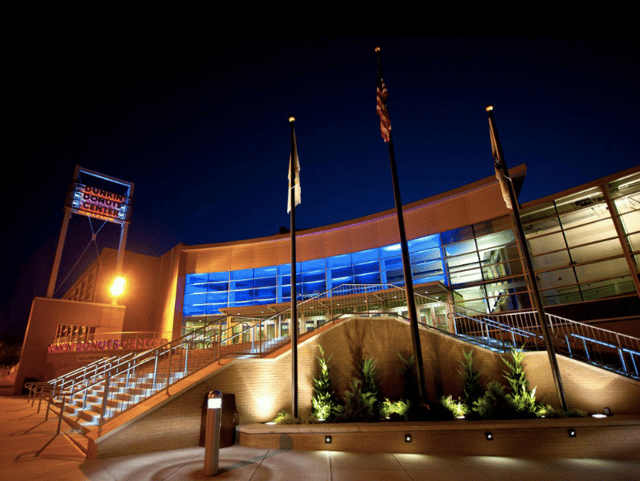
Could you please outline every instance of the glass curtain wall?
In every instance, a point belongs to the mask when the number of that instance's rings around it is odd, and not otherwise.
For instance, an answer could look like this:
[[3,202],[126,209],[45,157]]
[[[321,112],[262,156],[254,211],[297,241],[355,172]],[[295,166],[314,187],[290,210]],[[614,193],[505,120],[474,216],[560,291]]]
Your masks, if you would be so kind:
[[[635,264],[631,270],[606,202],[604,187],[594,187],[526,209],[521,212],[524,229],[530,248],[536,276],[545,305],[567,304],[633,293],[635,288],[632,276],[637,276],[640,263],[640,174],[634,174],[607,184],[615,216],[619,217],[625,244]],[[409,241],[413,278],[417,293],[422,293],[418,286],[433,281],[441,281],[451,290],[451,302],[485,313],[531,309],[531,302],[509,216]],[[289,303],[291,295],[290,264],[251,269],[186,275],[183,315],[189,317],[215,315],[227,307]],[[362,251],[297,263],[298,294],[301,301],[344,284],[389,284],[403,286],[404,282],[400,245],[395,244]]]
[[640,174],[635,174],[610,183],[608,188],[623,229],[625,237],[624,241],[627,245],[635,264],[636,273],[640,265]]
[[441,234],[443,248],[448,277],[448,286],[453,290],[453,303],[482,312],[496,312],[530,308],[530,302],[525,280],[523,276],[523,270],[513,231],[508,216],[450,231]]
[[[632,275],[627,262],[601,187],[594,187],[537,206],[522,212],[523,227],[532,253],[532,259],[544,304],[549,305],[564,304],[592,300],[635,292]],[[635,189],[620,189],[621,181],[617,181],[614,190],[616,196],[615,205],[626,233],[626,241],[630,246],[637,263],[639,251],[640,232],[639,193],[640,181],[636,178]]]
[[[484,312],[493,312],[528,308],[530,304],[522,272],[522,266],[508,217],[408,241],[412,267],[413,283],[417,286],[434,281],[441,281],[453,291],[452,302]],[[215,315],[223,308],[241,306],[287,303],[291,300],[290,264],[242,270],[186,275],[184,317]],[[381,284],[404,285],[404,279],[400,245],[394,244],[383,247],[320,259],[306,261],[297,263],[298,293],[300,299],[307,299],[344,284]]]
[[[281,265],[242,270],[186,275],[185,289],[184,316],[197,316],[218,314],[222,308],[255,305],[262,305],[291,302],[291,272],[290,263]],[[298,295],[301,300],[315,296],[344,284],[385,284],[404,285],[400,244],[388,246],[320,259],[316,259],[297,263]],[[412,261],[413,280],[417,284],[437,280],[445,282],[442,254],[439,236],[433,235],[413,240],[408,243]]]

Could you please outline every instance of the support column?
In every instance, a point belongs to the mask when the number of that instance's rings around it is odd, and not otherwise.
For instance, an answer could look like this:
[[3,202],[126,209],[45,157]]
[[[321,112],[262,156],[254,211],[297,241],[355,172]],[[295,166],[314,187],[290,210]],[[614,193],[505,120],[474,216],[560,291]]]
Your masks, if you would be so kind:
[[603,184],[602,189],[606,203],[612,219],[620,243],[629,269],[631,273],[637,295],[640,297],[640,280],[638,276],[637,268],[634,260],[631,254],[624,230],[624,228],[620,220],[620,216],[614,201],[611,198],[608,186]]
[[52,298],[54,294],[60,265],[61,258],[66,238],[71,212],[69,208],[65,207],[64,211],[65,211],[60,232],[53,266],[47,291],[47,297]]

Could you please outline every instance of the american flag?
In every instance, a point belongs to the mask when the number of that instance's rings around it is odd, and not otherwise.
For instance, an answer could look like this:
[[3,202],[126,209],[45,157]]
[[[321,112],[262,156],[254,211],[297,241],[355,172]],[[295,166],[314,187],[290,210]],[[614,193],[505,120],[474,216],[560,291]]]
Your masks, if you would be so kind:
[[378,68],[377,102],[377,106],[376,108],[377,114],[380,118],[380,123],[381,135],[385,142],[389,142],[391,129],[391,124],[388,112],[387,102],[388,92],[380,70]]

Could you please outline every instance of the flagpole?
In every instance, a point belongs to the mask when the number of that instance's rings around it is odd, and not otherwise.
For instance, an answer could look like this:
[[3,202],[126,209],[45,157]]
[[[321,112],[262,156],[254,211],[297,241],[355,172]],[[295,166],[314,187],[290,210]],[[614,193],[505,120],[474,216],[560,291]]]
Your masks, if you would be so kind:
[[[525,265],[526,273],[535,308],[538,315],[538,319],[542,332],[545,345],[547,351],[558,398],[562,409],[567,411],[567,405],[554,346],[552,342],[549,328],[541,297],[536,280],[530,253],[522,225],[518,203],[513,184],[509,176],[506,164],[493,117],[493,106],[487,106],[490,128],[490,132],[493,143],[493,151],[496,173],[503,189],[506,185],[511,206],[510,211],[513,223],[516,228],[516,236],[522,250],[522,255]],[[503,195],[507,194],[503,190]]]
[[294,125],[295,118],[290,116],[291,136],[290,179],[289,197],[290,205],[290,210],[291,260],[291,333],[290,333],[292,345],[292,411],[294,419],[298,417],[298,355],[297,351],[298,337],[298,324],[296,287],[297,283],[296,274],[296,245],[295,222],[295,211],[296,201],[295,197],[296,181],[295,171],[297,162],[297,150]]
[[410,258],[406,236],[400,191],[394,152],[390,121],[386,101],[387,93],[382,76],[380,53],[380,47],[376,47],[375,51],[377,55],[378,71],[378,113],[381,119],[381,130],[383,138],[388,145],[394,195],[400,240],[408,310],[409,314],[413,352],[415,360],[419,396],[421,404],[426,401],[424,386],[424,367],[421,347],[417,313],[415,302]]

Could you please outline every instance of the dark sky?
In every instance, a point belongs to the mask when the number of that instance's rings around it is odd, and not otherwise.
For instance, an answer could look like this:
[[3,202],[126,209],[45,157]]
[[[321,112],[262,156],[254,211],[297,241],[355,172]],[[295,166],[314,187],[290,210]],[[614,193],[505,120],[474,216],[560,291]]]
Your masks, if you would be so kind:
[[[638,165],[639,74],[636,39],[623,38],[501,39],[447,38],[186,38],[168,33],[134,39],[75,37],[72,33],[39,37],[34,32],[30,40],[8,56],[8,131],[2,202],[5,219],[2,239],[0,332],[23,332],[32,298],[45,294],[63,214],[64,198],[75,164],[135,183],[135,210],[127,248],[158,256],[178,243],[200,244],[268,236],[287,224],[286,197],[290,115],[294,115],[301,166],[302,204],[296,211],[298,228],[322,226],[394,207],[387,146],[381,139],[375,108],[376,66],[375,45],[383,48],[383,62],[403,203],[411,202],[493,175],[485,105],[492,103],[508,166],[527,163],[528,172],[520,198],[522,203]],[[65,276],[89,240],[88,220],[75,216],[70,231],[75,251],[66,249],[61,278]],[[110,228],[98,237],[99,246],[109,245]],[[86,253],[80,265],[95,259],[95,247]]]

